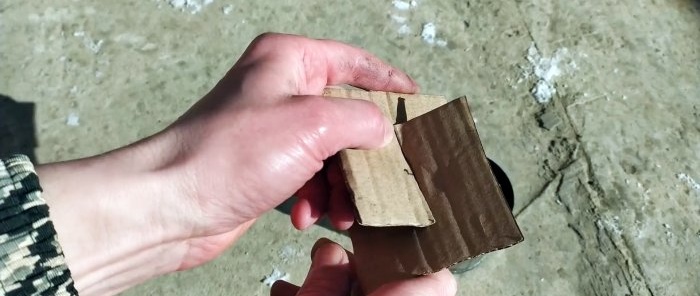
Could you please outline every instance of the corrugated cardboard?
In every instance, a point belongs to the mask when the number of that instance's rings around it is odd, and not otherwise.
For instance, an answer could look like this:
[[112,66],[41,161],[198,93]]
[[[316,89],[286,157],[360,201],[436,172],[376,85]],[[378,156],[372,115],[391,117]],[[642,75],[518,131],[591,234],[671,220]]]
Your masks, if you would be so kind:
[[[384,148],[370,151],[346,150],[339,153],[348,186],[357,211],[357,222],[362,225],[371,226],[425,226],[432,225],[435,220],[421,192],[410,168],[402,154],[397,137]],[[444,98],[435,96],[402,95],[383,92],[368,92],[357,90],[330,88],[325,91],[324,96],[370,100],[379,106],[381,110],[395,121],[405,121],[408,117],[412,118],[431,110],[445,102]],[[371,169],[377,164],[381,164],[382,170]],[[399,104],[403,100],[411,102]]]
[[[434,272],[482,254],[511,246],[524,239],[505,201],[488,164],[465,98],[460,98],[423,115],[407,112],[408,122],[396,126],[397,135],[404,158],[411,168],[420,190],[435,218],[435,224],[425,227],[371,227],[357,224],[349,230],[355,254],[355,265],[360,283],[364,291],[368,293],[388,282]],[[370,175],[381,176],[395,173],[395,166],[379,160],[375,162],[355,163],[343,163],[345,173],[351,175],[358,171],[368,171]],[[397,199],[380,201],[380,207],[394,208],[384,213],[394,213],[398,209],[411,210],[417,206],[404,204]],[[428,111],[431,107],[418,96],[405,99],[406,109]],[[378,94],[354,90],[341,92],[333,91],[328,93],[337,97],[369,98]],[[389,110],[398,105],[398,97],[404,95],[386,94]],[[373,182],[351,185],[348,177],[349,187],[353,190],[367,186],[375,186]],[[387,112],[387,116],[396,119],[397,113]],[[375,187],[373,192],[382,192],[382,187]]]

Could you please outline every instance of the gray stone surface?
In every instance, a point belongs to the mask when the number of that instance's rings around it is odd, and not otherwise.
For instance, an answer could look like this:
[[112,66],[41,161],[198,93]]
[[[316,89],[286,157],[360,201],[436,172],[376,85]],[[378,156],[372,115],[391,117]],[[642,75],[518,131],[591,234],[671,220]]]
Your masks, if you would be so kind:
[[[698,295],[700,267],[700,110],[700,2],[692,0],[620,0],[444,1],[420,0],[409,10],[399,10],[389,1],[215,1],[195,13],[174,8],[165,1],[37,1],[5,0],[0,3],[0,94],[36,104],[37,158],[43,162],[69,159],[103,152],[146,136],[166,126],[208,90],[235,61],[250,40],[261,32],[276,31],[343,40],[365,48],[409,72],[422,86],[423,93],[468,96],[488,155],[504,167],[514,181],[517,218],[527,239],[521,245],[489,255],[479,268],[458,277],[462,295]],[[308,251],[317,237],[328,236],[349,246],[347,238],[318,226],[304,233],[293,230],[286,215],[276,211],[264,216],[235,247],[205,267],[164,277],[131,290],[125,295],[267,295],[270,290],[259,281],[275,268],[288,273],[292,282],[301,283],[308,267]],[[529,92],[539,79],[527,58],[531,45],[544,59],[560,57],[558,74],[549,81],[556,91],[549,104],[538,104]],[[420,36],[425,23],[435,24],[439,46],[427,44]],[[547,129],[540,128],[540,113],[561,121]]]

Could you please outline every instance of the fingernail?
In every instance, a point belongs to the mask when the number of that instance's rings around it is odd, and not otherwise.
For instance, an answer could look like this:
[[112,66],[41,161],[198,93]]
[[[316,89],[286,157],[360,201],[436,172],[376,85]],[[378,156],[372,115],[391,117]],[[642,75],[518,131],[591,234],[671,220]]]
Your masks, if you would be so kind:
[[393,124],[386,118],[385,119],[384,127],[385,125],[385,131],[384,140],[382,146],[383,147],[387,145],[393,140],[395,136]]
[[320,247],[328,243],[333,243],[332,241],[327,238],[323,237],[316,241],[311,250],[311,257],[312,261],[315,255],[315,254]]
[[341,264],[349,263],[349,258],[347,255],[347,251],[343,249],[340,245],[326,238],[322,238],[317,241],[312,249],[312,260],[311,267],[325,266]]

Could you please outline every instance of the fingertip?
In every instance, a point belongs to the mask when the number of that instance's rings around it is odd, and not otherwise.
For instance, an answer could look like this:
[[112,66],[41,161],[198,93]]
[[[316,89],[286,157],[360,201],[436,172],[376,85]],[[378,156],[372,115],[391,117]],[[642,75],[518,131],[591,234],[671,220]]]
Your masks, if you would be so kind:
[[350,289],[350,283],[352,270],[350,269],[349,258],[345,250],[339,245],[325,238],[317,241],[312,249],[312,260],[306,280],[298,292],[297,296],[324,295],[347,295]]
[[457,294],[457,283],[454,277],[449,270],[444,269],[438,272],[403,280],[392,282],[384,285],[375,290],[373,295],[383,295],[392,296],[399,295],[403,296],[412,295],[421,295],[452,296]]
[[458,285],[456,280],[453,274],[447,269],[444,269],[436,273],[432,274],[441,284],[445,289],[445,295],[454,295],[457,293]]
[[292,223],[296,229],[302,230],[317,222],[327,210],[328,204],[328,186],[325,172],[323,171],[317,173],[300,188],[296,193],[297,201],[292,208],[291,217]]
[[312,248],[311,254],[312,260],[312,268],[320,266],[331,265],[345,264],[349,262],[349,259],[345,249],[336,243],[326,238],[321,238],[316,242]]
[[405,77],[406,81],[408,81],[407,86],[408,84],[408,86],[405,92],[407,93],[411,93],[411,94],[420,92],[420,87],[416,81],[409,75],[403,72],[401,72]]
[[329,211],[327,213],[333,227],[339,230],[348,230],[355,223],[355,215],[353,207],[345,188],[341,187],[342,188],[336,188],[331,191],[331,198]]
[[346,217],[343,217],[339,218],[331,218],[331,223],[335,229],[344,231],[349,229],[353,226],[354,222],[354,217],[350,217],[350,218]]
[[384,147],[386,146],[394,140],[395,136],[394,127],[392,123],[388,118],[384,117],[384,125],[385,133],[383,143],[380,147]]
[[334,227],[340,230],[347,230],[354,224],[355,216],[354,206],[351,201],[347,186],[345,182],[345,178],[342,170],[341,161],[337,155],[329,159],[327,169],[327,173],[330,195],[329,208],[328,215]]
[[298,291],[299,291],[300,287],[290,283],[283,280],[278,280],[273,283],[273,284],[270,290],[270,295],[273,296],[292,296],[297,295]]
[[292,224],[295,228],[299,230],[303,230],[309,227],[313,223],[311,216],[311,207],[309,201],[305,199],[299,199],[293,206],[290,216]]
[[419,85],[411,78],[412,83],[413,85],[413,89],[412,93],[420,93],[421,89]]
[[321,237],[316,241],[312,247],[310,254],[312,261],[318,248],[325,244],[331,243],[335,243],[329,239],[325,237]]

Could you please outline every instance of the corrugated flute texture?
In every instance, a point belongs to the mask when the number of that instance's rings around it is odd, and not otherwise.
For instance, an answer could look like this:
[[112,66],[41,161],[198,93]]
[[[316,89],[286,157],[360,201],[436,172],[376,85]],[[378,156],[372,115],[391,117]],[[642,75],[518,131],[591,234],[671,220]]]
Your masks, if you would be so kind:
[[[455,100],[444,106],[397,127],[402,150],[410,166],[414,169],[415,177],[430,207],[439,221],[431,228],[417,233],[422,246],[429,245],[435,246],[435,252],[423,252],[425,259],[429,266],[429,270],[415,270],[419,273],[437,271],[454,263],[482,254],[510,246],[521,241],[523,237],[502,194],[488,163],[468,107],[467,99],[463,97]],[[462,234],[446,236],[446,233]],[[442,247],[450,250],[441,251]]]
[[[511,246],[524,239],[504,199],[487,161],[465,98],[460,98],[396,127],[401,149],[413,171],[419,186],[436,219],[436,224],[424,228],[408,227],[367,227],[356,224],[350,231],[359,278],[365,292],[369,292],[390,281],[435,272],[459,262],[486,253]],[[383,169],[375,165],[374,169]]]
[[[368,226],[427,226],[433,224],[435,220],[402,153],[398,142],[396,138],[383,149],[369,151],[345,150],[339,153],[347,183],[356,207],[358,223]],[[327,96],[368,100],[376,104],[393,121],[404,121],[431,110],[445,103],[444,97],[409,95],[381,92],[370,92],[348,89],[328,88],[323,95]]]

